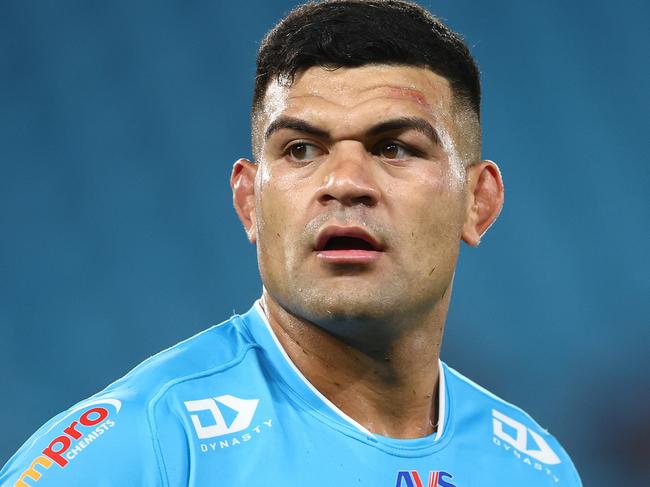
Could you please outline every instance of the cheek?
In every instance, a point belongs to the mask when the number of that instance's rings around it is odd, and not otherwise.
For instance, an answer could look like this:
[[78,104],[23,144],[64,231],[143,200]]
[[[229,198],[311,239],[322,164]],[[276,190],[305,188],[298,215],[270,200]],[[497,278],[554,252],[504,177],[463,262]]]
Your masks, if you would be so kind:
[[458,215],[459,208],[464,200],[464,184],[459,178],[456,170],[446,161],[435,162],[431,161],[424,161],[424,163],[414,167],[408,178],[395,178],[388,187],[389,193],[403,200],[405,208],[414,216],[429,219],[429,216],[439,216],[443,218],[452,218]]
[[395,221],[406,222],[402,237],[420,254],[428,251],[445,252],[444,248],[451,248],[459,244],[464,218],[464,191],[456,185],[450,184],[447,178],[439,175],[428,174],[422,176],[418,183],[391,189],[393,193],[402,193],[402,204],[395,206]]
[[280,164],[276,165],[269,163],[263,163],[257,173],[256,188],[257,194],[261,196],[263,200],[274,199],[281,203],[285,199],[291,199],[299,188],[296,176],[289,171],[285,170]]
[[286,208],[287,204],[283,196],[282,192],[278,192],[273,188],[267,187],[261,192],[257,202],[258,214],[257,226],[258,230],[258,244],[264,248],[276,244],[282,236],[287,225],[286,218],[287,213]]
[[265,217],[276,218],[277,213],[285,216],[287,220],[295,220],[310,204],[315,193],[314,176],[311,172],[301,171],[288,167],[284,164],[266,164],[259,173],[256,190],[260,202],[265,211]]
[[258,213],[257,225],[258,231],[258,245],[263,252],[271,254],[276,257],[288,255],[299,240],[303,226],[299,218],[300,213],[298,209],[300,208],[301,194],[292,182],[278,174],[271,174],[264,170],[259,180],[256,194]]

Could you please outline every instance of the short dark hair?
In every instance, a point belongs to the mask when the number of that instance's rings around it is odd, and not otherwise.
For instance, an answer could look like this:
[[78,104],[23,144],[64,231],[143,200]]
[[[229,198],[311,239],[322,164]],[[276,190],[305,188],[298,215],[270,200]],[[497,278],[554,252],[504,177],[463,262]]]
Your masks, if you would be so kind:
[[266,35],[261,44],[258,54],[252,111],[254,117],[261,107],[268,84],[273,80],[287,79],[291,82],[296,75],[314,66],[335,68],[342,67],[357,67],[369,64],[413,65],[427,68],[448,80],[455,98],[474,112],[478,121],[480,117],[480,82],[479,69],[463,39],[425,9],[411,2],[400,0],[329,0],[317,3],[311,2],[295,8]]

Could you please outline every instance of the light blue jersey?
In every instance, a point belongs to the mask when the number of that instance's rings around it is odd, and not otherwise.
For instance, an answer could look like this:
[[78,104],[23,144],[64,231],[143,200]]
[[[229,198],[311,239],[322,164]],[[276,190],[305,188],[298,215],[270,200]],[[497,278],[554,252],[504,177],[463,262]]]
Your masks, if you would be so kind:
[[559,443],[524,412],[489,393],[441,362],[440,366],[438,432],[420,439],[398,440],[372,434],[321,395],[293,365],[275,337],[258,303],[247,313],[224,322],[149,359],[98,394],[53,418],[33,435],[0,471],[0,486],[195,486],[426,487],[581,486],[579,475]]

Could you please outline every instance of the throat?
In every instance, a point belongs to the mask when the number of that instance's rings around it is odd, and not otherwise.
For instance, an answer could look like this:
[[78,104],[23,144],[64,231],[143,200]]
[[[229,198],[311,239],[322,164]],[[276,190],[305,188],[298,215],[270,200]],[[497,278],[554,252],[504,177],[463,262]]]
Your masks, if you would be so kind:
[[[424,353],[413,353],[413,346],[406,344],[404,349],[396,344],[394,349],[370,355],[345,342],[315,325],[284,318],[282,325],[273,311],[267,311],[271,325],[281,345],[291,360],[307,381],[341,411],[372,433],[393,438],[420,438],[434,433],[438,418],[437,396],[439,372],[438,352],[430,350]],[[427,358],[414,360],[419,355]]]
[[416,438],[429,435],[434,432],[437,421],[437,396],[439,373],[439,347],[442,330],[435,322],[428,322],[429,326],[413,327],[409,332],[395,337],[380,348],[375,344],[373,351],[356,346],[350,341],[341,339],[328,331],[289,312],[265,294],[262,303],[270,325],[284,351],[307,381],[341,411],[372,433],[394,438]]

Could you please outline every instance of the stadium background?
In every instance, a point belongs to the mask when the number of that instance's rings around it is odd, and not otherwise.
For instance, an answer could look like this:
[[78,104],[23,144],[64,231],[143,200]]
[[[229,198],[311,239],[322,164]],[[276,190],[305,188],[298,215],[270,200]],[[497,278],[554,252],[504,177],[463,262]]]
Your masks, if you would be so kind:
[[[228,177],[233,160],[250,153],[248,118],[256,49],[260,38],[290,6],[292,2],[64,2],[0,2],[0,425],[0,465],[49,417],[102,388],[148,356],[236,312],[244,312],[260,292],[253,247],[248,244],[231,207]],[[561,440],[574,459],[587,486],[650,485],[650,319],[648,239],[650,232],[648,129],[649,30],[650,4],[640,1],[479,2],[442,0],[424,3],[466,37],[483,70],[484,155],[500,162],[507,189],[505,210],[478,250],[463,247],[442,358],[492,391],[523,407]]]

